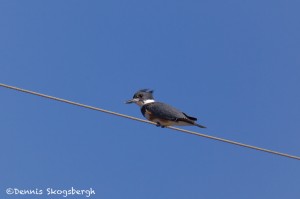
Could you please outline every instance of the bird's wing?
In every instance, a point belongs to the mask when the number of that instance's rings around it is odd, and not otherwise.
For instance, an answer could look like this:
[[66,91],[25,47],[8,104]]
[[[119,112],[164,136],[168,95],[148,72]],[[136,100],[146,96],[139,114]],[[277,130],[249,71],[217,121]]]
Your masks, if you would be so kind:
[[189,116],[186,114],[182,112],[186,117],[187,118],[193,121],[197,121],[197,118]]
[[157,117],[163,119],[174,121],[176,121],[181,118],[182,119],[187,119],[188,117],[180,111],[177,109],[167,104],[166,104],[159,102],[152,102],[154,103],[150,103],[143,106],[142,109],[144,109],[151,113],[154,117]]

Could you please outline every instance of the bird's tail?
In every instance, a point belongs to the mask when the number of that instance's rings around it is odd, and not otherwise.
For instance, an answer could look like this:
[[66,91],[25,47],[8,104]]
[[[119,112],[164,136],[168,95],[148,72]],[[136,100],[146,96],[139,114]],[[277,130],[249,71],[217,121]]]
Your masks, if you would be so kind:
[[190,118],[178,118],[177,121],[182,121],[188,123],[188,124],[197,126],[201,128],[206,128],[206,127],[195,122],[195,121],[196,120],[198,119],[194,118],[192,119],[196,119],[194,120],[189,119],[192,117],[188,117]]
[[194,122],[194,125],[199,127],[202,128],[207,128],[205,126],[198,124]]

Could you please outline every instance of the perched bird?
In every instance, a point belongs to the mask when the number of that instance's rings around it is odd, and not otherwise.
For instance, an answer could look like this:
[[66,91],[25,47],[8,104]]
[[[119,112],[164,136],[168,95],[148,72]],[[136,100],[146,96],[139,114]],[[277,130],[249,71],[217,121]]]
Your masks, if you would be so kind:
[[134,103],[141,107],[141,111],[144,117],[148,119],[150,121],[157,123],[157,126],[159,126],[163,128],[166,126],[188,126],[192,125],[197,126],[201,128],[206,128],[206,127],[196,123],[197,119],[197,118],[189,116],[183,112],[167,104],[160,102],[156,102],[153,97],[153,90],[145,89],[143,89],[136,92],[131,100],[126,101],[127,104]]

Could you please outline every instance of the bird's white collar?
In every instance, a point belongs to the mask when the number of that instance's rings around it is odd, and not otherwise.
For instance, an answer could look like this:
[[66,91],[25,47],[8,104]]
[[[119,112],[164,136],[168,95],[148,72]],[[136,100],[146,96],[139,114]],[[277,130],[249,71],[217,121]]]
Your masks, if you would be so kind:
[[142,106],[146,104],[152,103],[156,101],[153,99],[146,99],[148,100],[140,101],[136,102],[137,105]]
[[148,100],[144,100],[143,103],[144,105],[147,104],[155,102],[155,100],[151,99],[146,99]]

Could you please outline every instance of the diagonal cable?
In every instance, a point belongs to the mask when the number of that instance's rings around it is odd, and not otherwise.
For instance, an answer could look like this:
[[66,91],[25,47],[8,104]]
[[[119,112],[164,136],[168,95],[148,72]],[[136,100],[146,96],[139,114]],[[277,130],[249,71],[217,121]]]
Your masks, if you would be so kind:
[[[151,124],[156,125],[156,123],[149,121],[130,116],[123,114],[118,113],[95,107],[79,103],[59,98],[28,90],[0,83],[0,86],[10,89],[30,94],[62,102],[81,107],[110,114],[129,119]],[[185,133],[194,135],[202,137],[231,144],[243,147],[260,151],[268,153],[298,160],[300,160],[300,157],[292,155],[285,153],[278,152],[276,151],[258,147],[238,142],[225,139],[196,132],[170,126],[169,127],[165,127],[171,129]]]

